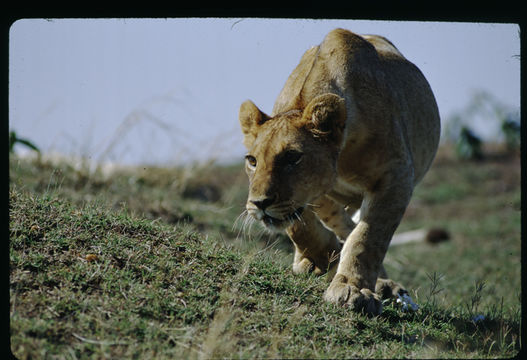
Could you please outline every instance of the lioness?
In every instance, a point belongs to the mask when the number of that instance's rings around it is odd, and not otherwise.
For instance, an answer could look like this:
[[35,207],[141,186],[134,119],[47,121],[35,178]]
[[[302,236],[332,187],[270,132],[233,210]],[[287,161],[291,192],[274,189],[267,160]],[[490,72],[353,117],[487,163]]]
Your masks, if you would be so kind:
[[[387,278],[382,263],[391,239],[406,209],[414,188],[427,171],[436,153],[440,134],[440,120],[437,105],[430,87],[420,70],[405,58],[389,40],[375,35],[361,36],[343,29],[335,29],[328,34],[320,45],[307,50],[285,84],[275,103],[271,116],[266,115],[249,100],[240,105],[239,119],[244,137],[243,142],[248,150],[245,167],[250,183],[246,208],[248,213],[274,231],[285,230],[295,246],[293,273],[313,272],[320,274],[330,270],[338,262],[335,274],[324,296],[327,301],[350,306],[354,310],[378,315],[382,310],[381,299],[406,292],[401,286]],[[361,218],[355,224],[350,216],[359,209]]]

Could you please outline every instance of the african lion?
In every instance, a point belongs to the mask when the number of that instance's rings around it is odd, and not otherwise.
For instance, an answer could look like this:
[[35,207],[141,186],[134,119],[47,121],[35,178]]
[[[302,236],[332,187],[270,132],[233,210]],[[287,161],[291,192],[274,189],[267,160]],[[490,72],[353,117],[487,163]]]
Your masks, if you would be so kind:
[[[239,118],[247,150],[246,169],[249,179],[249,192],[246,211],[273,231],[285,230],[295,246],[293,273],[313,272],[320,274],[330,270],[335,274],[324,296],[327,301],[348,306],[357,311],[378,314],[382,311],[381,299],[406,292],[401,286],[387,278],[382,263],[391,239],[405,211],[415,186],[426,173],[436,153],[440,134],[440,120],[436,103],[430,87],[420,70],[405,58],[389,40],[375,35],[361,36],[342,29],[335,29],[328,34],[320,45],[307,50],[285,84],[275,103],[271,116],[266,115],[248,100],[241,105]],[[360,209],[360,218],[356,224],[350,216]]]

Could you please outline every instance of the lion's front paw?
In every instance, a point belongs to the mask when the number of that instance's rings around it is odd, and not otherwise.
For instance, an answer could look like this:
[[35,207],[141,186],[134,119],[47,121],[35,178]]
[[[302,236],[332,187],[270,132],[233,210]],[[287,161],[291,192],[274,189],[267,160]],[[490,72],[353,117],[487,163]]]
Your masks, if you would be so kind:
[[313,273],[317,275],[319,275],[323,273],[323,271],[313,263],[310,259],[306,258],[301,259],[303,260],[297,262],[293,264],[293,273],[297,275],[300,274]]
[[382,304],[378,295],[367,288],[360,289],[349,283],[347,277],[340,274],[337,274],[326,291],[324,297],[326,301],[340,305],[348,306],[356,312],[365,312],[366,314],[379,315],[382,311]]

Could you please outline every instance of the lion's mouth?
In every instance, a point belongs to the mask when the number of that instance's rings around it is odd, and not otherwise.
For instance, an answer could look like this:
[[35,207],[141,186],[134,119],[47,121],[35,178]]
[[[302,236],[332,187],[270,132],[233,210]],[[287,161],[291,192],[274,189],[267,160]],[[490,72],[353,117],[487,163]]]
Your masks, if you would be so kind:
[[261,219],[266,226],[273,227],[281,227],[285,224],[289,224],[290,223],[298,220],[301,221],[301,214],[303,213],[304,207],[300,207],[293,212],[285,216],[281,219],[276,218],[271,216],[267,214],[264,214],[263,218]]

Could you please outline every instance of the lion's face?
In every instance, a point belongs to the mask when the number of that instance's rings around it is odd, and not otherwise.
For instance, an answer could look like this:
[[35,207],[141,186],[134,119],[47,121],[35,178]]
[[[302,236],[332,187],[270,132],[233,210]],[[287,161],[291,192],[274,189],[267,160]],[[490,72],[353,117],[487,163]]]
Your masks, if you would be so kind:
[[245,102],[240,108],[240,121],[244,137],[244,143],[248,150],[245,167],[250,182],[248,199],[246,205],[247,212],[256,219],[262,221],[270,230],[281,230],[295,221],[302,221],[302,212],[313,201],[331,188],[336,176],[336,164],[345,121],[345,109],[343,99],[335,95],[327,94],[315,98],[303,111],[293,110],[271,118],[263,113],[250,101]]

